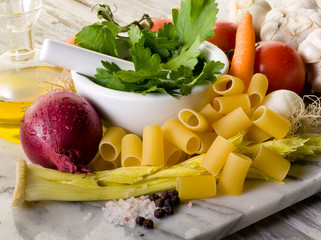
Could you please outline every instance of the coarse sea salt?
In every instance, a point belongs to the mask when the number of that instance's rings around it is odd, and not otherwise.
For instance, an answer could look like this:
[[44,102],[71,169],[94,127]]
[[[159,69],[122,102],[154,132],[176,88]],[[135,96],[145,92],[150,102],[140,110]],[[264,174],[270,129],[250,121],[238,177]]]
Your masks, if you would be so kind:
[[129,226],[131,228],[135,227],[136,223],[136,217],[141,216],[145,218],[149,218],[153,217],[154,212],[156,208],[155,203],[146,197],[142,196],[138,198],[132,197],[128,199],[112,200],[107,202],[103,208],[103,217],[105,222],[111,223],[115,225],[125,226]]

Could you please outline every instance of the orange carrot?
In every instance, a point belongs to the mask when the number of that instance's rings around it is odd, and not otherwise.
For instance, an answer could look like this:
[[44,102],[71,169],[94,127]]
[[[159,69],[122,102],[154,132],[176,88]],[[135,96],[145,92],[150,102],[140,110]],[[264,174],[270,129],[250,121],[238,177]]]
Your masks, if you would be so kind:
[[252,15],[247,12],[243,16],[238,26],[236,34],[235,47],[234,54],[231,62],[231,66],[229,72],[229,74],[237,77],[243,80],[245,86],[244,91],[246,92],[250,81],[254,73],[255,48],[255,34],[252,21]]

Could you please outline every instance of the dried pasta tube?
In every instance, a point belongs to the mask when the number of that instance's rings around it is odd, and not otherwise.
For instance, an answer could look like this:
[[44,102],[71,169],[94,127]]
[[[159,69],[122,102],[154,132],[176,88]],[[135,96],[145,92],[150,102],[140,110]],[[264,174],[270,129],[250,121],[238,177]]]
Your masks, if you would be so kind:
[[123,137],[121,144],[121,162],[123,167],[134,166],[141,166],[142,156],[142,143],[141,138],[134,134],[128,134]]
[[250,141],[258,143],[264,142],[266,140],[272,137],[272,136],[267,133],[261,129],[256,126],[257,125],[253,125],[248,129],[247,134],[247,136]]
[[220,136],[217,136],[216,138],[205,155],[201,163],[200,162],[200,166],[205,168],[206,169],[212,174],[215,176],[217,176],[223,167],[229,155],[234,149],[234,145],[229,141]]
[[273,137],[277,139],[281,139],[285,137],[289,130],[290,126],[290,122],[285,118],[264,106],[259,106],[253,114],[252,116],[252,120],[255,125]]
[[217,134],[225,138],[226,139],[230,138],[236,135],[240,132],[249,128],[252,124],[251,120],[250,120],[241,107],[239,107],[223,117],[217,121],[212,124],[214,130],[215,130]]
[[207,120],[208,124],[208,129],[206,130],[210,131],[214,128],[212,128],[212,123],[223,117],[223,115],[214,110],[212,104],[208,103],[201,109],[199,113]]
[[210,132],[197,133],[200,139],[200,148],[197,152],[197,154],[207,153],[205,152],[207,152],[214,141],[216,139],[217,135],[215,132],[212,131]]
[[181,154],[180,158],[179,159],[175,164],[178,164],[184,161],[191,156],[186,153],[182,151]]
[[228,157],[224,166],[222,170],[218,184],[218,187],[219,191],[225,194],[232,195],[240,195],[243,191],[244,182],[248,171],[251,165],[252,161],[251,159],[244,155],[236,153],[231,153]]
[[143,133],[143,145],[142,162],[142,166],[163,166],[165,165],[164,158],[164,147],[162,130],[160,126],[158,125],[149,125],[144,128]]
[[202,175],[200,176],[192,176],[178,177],[176,183],[176,190],[178,191],[180,200],[184,200],[201,198],[205,198],[214,197],[216,194],[216,180],[214,176],[212,175]]
[[218,77],[213,86],[214,90],[217,94],[225,96],[228,95],[233,95],[240,94],[242,93],[244,89],[244,85],[243,81],[239,78],[235,77],[234,76],[225,74]]
[[207,130],[208,128],[208,123],[205,117],[203,116],[199,113],[191,109],[186,108],[181,110],[180,110],[178,114],[178,118],[182,124],[192,131],[195,132],[203,132]]
[[121,149],[121,142],[122,138],[126,135],[126,131],[123,129],[119,127],[109,127],[111,128],[107,128],[106,132],[99,145],[99,151],[102,157],[107,161],[113,161],[117,159],[120,153]]
[[183,151],[189,154],[193,154],[197,152],[199,150],[200,146],[200,140],[198,136],[186,127],[176,119],[173,118],[168,120],[162,125],[163,135],[165,139],[173,144]]
[[213,102],[213,108],[218,112],[223,115],[225,115],[229,113],[239,107],[241,107],[245,112],[249,110],[250,110],[250,100],[248,95],[246,94],[240,94],[236,95],[219,97],[215,98]]
[[120,157],[113,161],[108,161],[104,160],[101,156],[99,156],[94,164],[94,170],[96,171],[100,171],[116,169],[116,168],[120,167],[121,164]]
[[254,155],[253,156],[253,160],[252,167],[257,169],[261,171],[272,178],[278,181],[282,181],[286,176],[289,170],[291,165],[290,162],[274,152],[270,150],[262,145],[260,145],[258,149]]
[[177,163],[180,159],[182,154],[182,150],[177,147],[176,146],[165,139],[164,140],[164,152],[165,166],[171,166]]
[[247,93],[249,97],[251,105],[251,109],[254,109],[258,107],[263,103],[268,87],[268,81],[267,77],[263,74],[259,73],[257,73],[252,76],[247,92]]

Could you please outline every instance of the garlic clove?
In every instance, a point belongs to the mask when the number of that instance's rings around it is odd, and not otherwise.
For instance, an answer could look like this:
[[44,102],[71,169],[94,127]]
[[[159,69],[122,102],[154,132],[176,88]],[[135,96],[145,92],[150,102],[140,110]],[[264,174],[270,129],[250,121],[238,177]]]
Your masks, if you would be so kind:
[[298,51],[302,58],[305,63],[311,63],[320,62],[321,58],[321,28],[315,30],[311,33],[308,36],[300,45],[298,49]]

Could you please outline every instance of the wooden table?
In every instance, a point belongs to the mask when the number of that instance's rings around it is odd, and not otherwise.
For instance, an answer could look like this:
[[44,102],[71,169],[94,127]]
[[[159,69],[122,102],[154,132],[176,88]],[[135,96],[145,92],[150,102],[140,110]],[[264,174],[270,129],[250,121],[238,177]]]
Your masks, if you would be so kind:
[[[321,195],[319,193],[288,208],[262,220],[252,225],[229,236],[225,239],[321,239]],[[101,1],[89,0],[44,0],[44,6],[39,19],[35,27],[35,39],[37,47],[41,47],[42,41],[46,38],[54,39],[63,41],[72,35],[80,31],[82,27],[97,21],[95,11],[91,11],[94,5]],[[103,1],[107,3],[115,10],[115,17],[123,24],[127,24],[133,20],[139,18],[144,12],[148,13],[153,17],[158,17],[160,16],[167,17],[171,15],[171,9],[179,6],[179,0],[124,0],[120,1],[114,0]],[[218,1],[220,10],[218,18],[226,18],[227,1]],[[0,52],[6,51],[6,44],[3,35],[0,35]]]

